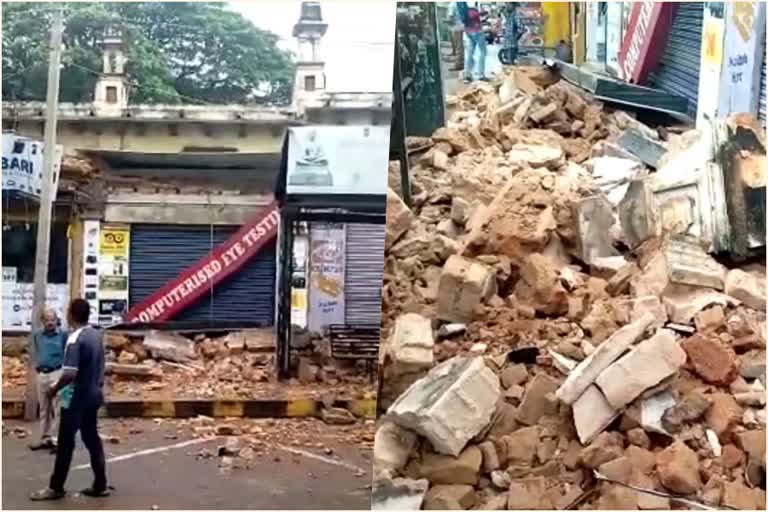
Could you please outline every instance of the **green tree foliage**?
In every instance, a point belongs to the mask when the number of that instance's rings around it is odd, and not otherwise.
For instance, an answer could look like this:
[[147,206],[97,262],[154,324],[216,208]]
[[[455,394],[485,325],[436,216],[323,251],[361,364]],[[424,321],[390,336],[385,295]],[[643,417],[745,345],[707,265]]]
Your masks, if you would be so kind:
[[[64,3],[65,15],[64,52],[60,96],[61,102],[87,102],[92,100],[95,81],[103,68],[100,41],[107,26],[122,30],[128,60],[126,70],[131,84],[130,103],[194,103],[198,100],[215,104],[240,103],[273,105],[290,103],[294,70],[290,53],[277,47],[278,36],[258,28],[222,3],[172,2],[106,2],[102,3]],[[45,96],[49,33],[54,11],[61,3],[3,2],[2,42],[3,100],[43,100]]]

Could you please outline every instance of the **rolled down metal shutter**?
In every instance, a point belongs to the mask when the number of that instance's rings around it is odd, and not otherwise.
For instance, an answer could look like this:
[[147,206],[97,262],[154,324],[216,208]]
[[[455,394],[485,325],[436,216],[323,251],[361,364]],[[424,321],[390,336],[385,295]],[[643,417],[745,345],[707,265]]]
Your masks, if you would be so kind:
[[762,126],[766,127],[766,49],[763,45],[763,63],[761,71],[761,75],[759,97],[759,107],[758,116]]
[[688,113],[691,117],[696,118],[698,97],[704,2],[679,2],[669,36],[661,59],[656,69],[649,77],[648,85],[688,98]]
[[381,316],[381,295],[384,260],[385,225],[361,224],[346,224],[346,230],[345,293],[345,319],[348,324],[362,323],[379,325]]
[[[239,227],[233,226],[197,226],[133,224],[131,228],[130,254],[129,295],[131,305],[138,304],[199,259],[210,253],[212,249],[229,238]],[[266,326],[273,325],[276,263],[275,254],[275,241],[264,248],[237,273],[218,285],[209,293],[178,315],[173,321],[193,321],[251,325],[258,323]]]

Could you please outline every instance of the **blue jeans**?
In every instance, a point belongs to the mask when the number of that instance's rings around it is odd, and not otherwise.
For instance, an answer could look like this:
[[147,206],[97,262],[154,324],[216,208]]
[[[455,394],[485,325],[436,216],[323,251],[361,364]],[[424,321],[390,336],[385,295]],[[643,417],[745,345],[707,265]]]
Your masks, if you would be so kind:
[[474,58],[474,54],[476,49],[478,50],[477,69],[477,77],[481,78],[485,77],[485,63],[487,51],[487,41],[484,33],[482,31],[474,33],[464,33],[465,58],[464,75],[466,79],[472,79],[473,69],[475,63]]

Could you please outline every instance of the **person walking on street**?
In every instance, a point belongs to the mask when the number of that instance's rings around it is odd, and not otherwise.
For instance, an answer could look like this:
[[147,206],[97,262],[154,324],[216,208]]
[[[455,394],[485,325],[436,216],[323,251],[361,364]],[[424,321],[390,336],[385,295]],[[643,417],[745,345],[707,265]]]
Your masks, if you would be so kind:
[[461,16],[464,28],[464,43],[465,47],[464,70],[464,83],[471,83],[475,61],[475,50],[478,54],[477,63],[477,79],[483,81],[489,81],[485,74],[485,64],[487,52],[487,43],[485,35],[482,29],[481,15],[477,6],[469,6],[467,2],[457,2],[457,8]]
[[464,54],[463,33],[464,29],[462,21],[458,11],[456,3],[451,3],[448,10],[448,25],[450,28],[450,32],[452,51],[456,59],[453,67],[450,68],[450,71],[462,71],[464,68]]
[[57,447],[55,440],[52,436],[56,429],[55,425],[57,415],[58,401],[55,397],[49,397],[48,392],[56,384],[61,374],[61,368],[64,357],[64,349],[66,341],[66,333],[59,327],[58,316],[52,309],[45,309],[41,315],[42,329],[34,333],[32,339],[34,350],[34,358],[40,417],[40,440],[30,445],[30,449],[35,450],[46,448],[53,450]]
[[84,495],[92,497],[104,497],[110,494],[106,478],[104,450],[98,430],[98,409],[103,404],[104,362],[104,349],[101,333],[88,325],[90,310],[89,303],[82,299],[75,299],[70,304],[68,314],[68,322],[72,332],[67,339],[61,377],[47,392],[50,397],[60,393],[61,407],[58,446],[53,473],[48,487],[34,493],[30,497],[33,501],[54,500],[63,498],[66,494],[64,487],[70,467],[75,447],[75,437],[78,430],[90,456],[90,462],[94,475],[93,486],[82,491]]

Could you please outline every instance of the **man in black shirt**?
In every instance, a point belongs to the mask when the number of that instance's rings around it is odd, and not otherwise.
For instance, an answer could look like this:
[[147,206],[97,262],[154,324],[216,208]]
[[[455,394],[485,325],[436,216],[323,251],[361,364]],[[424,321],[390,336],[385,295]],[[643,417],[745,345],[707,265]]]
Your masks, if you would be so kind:
[[50,482],[49,487],[31,495],[31,499],[35,501],[60,499],[65,496],[64,486],[70,467],[75,446],[75,437],[79,429],[83,441],[90,454],[91,466],[95,476],[93,486],[82,491],[85,496],[100,497],[107,496],[109,492],[106,479],[104,450],[97,428],[98,409],[103,404],[104,352],[101,333],[88,325],[90,305],[84,299],[76,299],[69,305],[68,318],[71,333],[66,343],[62,375],[58,381],[49,391],[51,396],[59,393],[61,405],[58,445],[54,469]]

